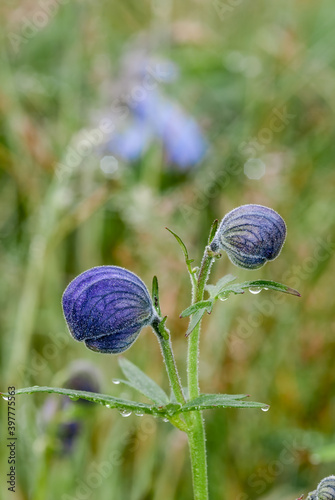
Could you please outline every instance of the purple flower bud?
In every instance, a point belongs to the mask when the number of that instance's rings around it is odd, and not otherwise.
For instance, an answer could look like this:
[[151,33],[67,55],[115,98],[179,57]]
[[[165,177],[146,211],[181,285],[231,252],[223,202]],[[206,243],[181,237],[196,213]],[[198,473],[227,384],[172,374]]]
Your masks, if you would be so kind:
[[76,340],[85,342],[86,346],[91,350],[104,353],[120,353],[126,350],[137,338],[142,328],[152,323],[156,316],[149,293],[144,283],[133,273],[123,268],[115,266],[99,266],[91,269],[81,274],[70,283],[63,294],[62,302],[64,314],[70,332]]
[[230,212],[223,218],[210,246],[211,250],[215,252],[221,250],[225,250],[232,263],[240,267],[250,269],[257,269],[261,267],[268,261],[274,260],[279,254],[284,243],[286,235],[286,226],[284,221],[278,213],[267,207],[259,205],[250,204],[238,207]]

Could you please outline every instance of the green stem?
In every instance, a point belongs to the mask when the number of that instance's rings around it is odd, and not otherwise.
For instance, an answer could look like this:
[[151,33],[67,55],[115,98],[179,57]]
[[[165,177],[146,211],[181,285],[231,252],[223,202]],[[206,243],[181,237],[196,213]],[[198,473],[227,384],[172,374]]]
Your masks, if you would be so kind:
[[165,325],[165,321],[158,318],[152,325],[153,328],[159,340],[168,376],[170,384],[176,399],[181,405],[185,404],[185,400],[180,379],[175,360],[173,352],[170,338],[170,334]]
[[[199,322],[189,337],[188,350],[188,380],[189,396],[191,400],[199,396],[199,346],[201,322]],[[197,284],[196,284],[193,296],[193,304],[202,300],[204,295],[204,291],[214,259],[210,250],[206,248],[202,261],[198,276]]]
[[208,490],[207,467],[207,463],[205,439],[205,432],[203,418],[201,412],[197,411],[198,412],[192,412],[192,426],[187,434],[188,435],[191,463],[193,480],[194,500],[208,500]]
[[[191,412],[188,436],[192,468],[194,495],[195,500],[208,500],[207,462],[205,440],[206,442],[204,423],[201,411]],[[187,370],[188,380],[189,398],[193,399],[199,396],[199,358],[200,322],[189,336],[188,349],[188,357]],[[207,247],[206,249],[201,264],[196,284],[193,291],[193,304],[203,299],[205,286],[208,279],[213,261],[213,254]]]

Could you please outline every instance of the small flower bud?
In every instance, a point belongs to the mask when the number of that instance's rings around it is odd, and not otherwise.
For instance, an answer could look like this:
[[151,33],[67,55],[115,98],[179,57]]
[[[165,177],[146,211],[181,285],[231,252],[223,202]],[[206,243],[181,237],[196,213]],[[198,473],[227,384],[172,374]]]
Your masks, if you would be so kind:
[[286,234],[286,226],[284,221],[278,213],[267,207],[259,205],[250,204],[238,207],[231,211],[223,218],[219,227],[210,245],[210,249],[214,252],[221,250],[225,250],[232,263],[240,267],[248,269],[257,269],[261,267],[268,261],[274,260],[279,254],[285,240]]
[[149,293],[144,283],[133,273],[123,268],[115,266],[99,266],[91,269],[81,274],[70,283],[63,294],[62,302],[64,314],[70,332],[76,340],[85,342],[86,346],[91,350],[104,353],[121,353],[130,347],[137,338],[142,328],[152,323],[156,315]]

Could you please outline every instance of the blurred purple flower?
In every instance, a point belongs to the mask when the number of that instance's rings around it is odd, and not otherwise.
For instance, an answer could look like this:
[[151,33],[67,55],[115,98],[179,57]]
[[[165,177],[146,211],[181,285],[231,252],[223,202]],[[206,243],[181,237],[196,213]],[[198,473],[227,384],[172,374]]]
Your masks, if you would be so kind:
[[[55,431],[59,444],[59,449],[63,454],[67,454],[73,451],[74,445],[82,430],[84,422],[88,414],[75,411],[75,417],[64,416],[64,410],[69,410],[70,415],[73,414],[72,410],[81,408],[80,407],[89,406],[95,409],[95,405],[89,401],[82,399],[78,399],[78,401],[72,401],[69,397],[65,396],[60,398],[52,395],[46,399],[39,416],[40,425],[44,429],[57,422]],[[101,372],[93,365],[85,361],[77,361],[69,367],[70,375],[63,384],[66,388],[90,392],[100,392],[101,388]]]
[[107,151],[120,157],[126,161],[134,161],[140,158],[148,149],[154,140],[159,140],[163,145],[168,163],[174,164],[183,170],[195,165],[203,159],[207,149],[207,142],[197,122],[177,104],[156,91],[149,91],[143,100],[132,103],[130,107],[131,116],[123,130],[117,132],[106,144]]

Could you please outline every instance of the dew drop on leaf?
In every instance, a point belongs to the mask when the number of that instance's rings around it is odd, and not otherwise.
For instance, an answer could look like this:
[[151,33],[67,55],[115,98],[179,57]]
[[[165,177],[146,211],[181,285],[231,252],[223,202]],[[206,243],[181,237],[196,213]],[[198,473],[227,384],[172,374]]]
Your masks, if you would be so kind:
[[135,411],[134,414],[139,417],[142,417],[143,415],[143,413],[138,411]]
[[120,380],[116,379],[112,379],[112,383],[116,385],[119,385],[120,384]]
[[9,397],[3,395],[2,398],[3,400],[8,401]]
[[130,416],[132,412],[128,410],[122,410],[120,413],[122,417],[126,417]]
[[261,410],[265,412],[267,412],[270,408],[270,406],[264,406],[266,407],[262,407]]
[[249,287],[249,292],[253,294],[258,294],[260,293],[262,289],[258,287],[251,287],[250,289]]

